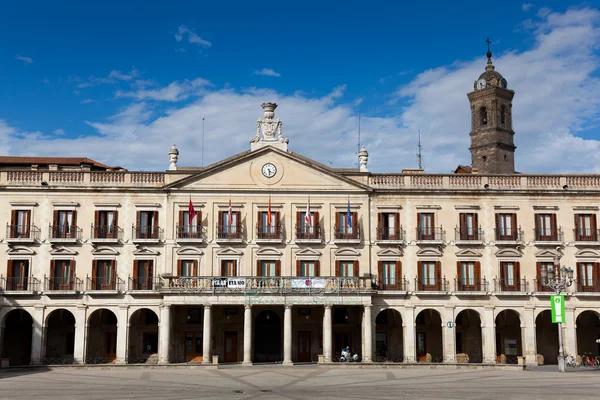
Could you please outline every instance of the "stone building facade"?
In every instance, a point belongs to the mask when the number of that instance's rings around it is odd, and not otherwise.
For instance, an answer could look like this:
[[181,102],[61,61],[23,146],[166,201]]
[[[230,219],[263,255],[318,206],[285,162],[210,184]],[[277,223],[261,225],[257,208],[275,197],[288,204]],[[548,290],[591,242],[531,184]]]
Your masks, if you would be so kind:
[[[177,167],[178,149],[171,147],[167,172],[129,172],[118,167],[105,169],[15,166],[0,169],[0,220],[7,228],[0,242],[0,355],[12,365],[46,363],[212,363],[215,355],[220,363],[295,362],[335,361],[343,347],[350,346],[365,362],[556,363],[558,327],[550,322],[550,294],[540,271],[555,270],[554,260],[575,269],[575,280],[566,293],[566,318],[562,328],[566,354],[598,353],[596,341],[600,334],[599,305],[600,240],[597,224],[600,175],[538,175],[514,173],[514,144],[510,109],[513,93],[490,63],[469,97],[473,112],[472,150],[474,168],[465,174],[426,174],[420,171],[381,174],[368,172],[368,152],[361,150],[358,169],[333,169],[288,150],[288,143],[274,114],[276,105],[267,102],[248,151],[203,168]],[[480,126],[485,107],[487,128]]]

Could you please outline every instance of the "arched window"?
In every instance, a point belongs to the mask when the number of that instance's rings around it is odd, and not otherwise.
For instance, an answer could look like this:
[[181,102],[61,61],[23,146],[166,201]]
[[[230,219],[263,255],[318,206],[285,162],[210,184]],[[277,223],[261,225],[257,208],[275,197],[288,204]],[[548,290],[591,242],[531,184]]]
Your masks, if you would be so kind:
[[484,126],[488,124],[487,111],[486,107],[481,107],[480,110],[480,125]]
[[500,121],[503,126],[506,124],[506,107],[505,105],[501,105],[500,114]]

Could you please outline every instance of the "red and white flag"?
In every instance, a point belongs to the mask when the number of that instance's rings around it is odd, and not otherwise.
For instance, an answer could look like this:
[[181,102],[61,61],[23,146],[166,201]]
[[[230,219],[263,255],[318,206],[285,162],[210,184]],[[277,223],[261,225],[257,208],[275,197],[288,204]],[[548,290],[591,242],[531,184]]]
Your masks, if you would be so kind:
[[193,224],[193,221],[197,214],[195,210],[190,195],[190,198],[188,210],[188,221],[190,226],[194,225]]
[[308,198],[307,207],[305,215],[305,225],[312,227],[313,223],[312,222],[312,216],[310,212],[310,195]]
[[269,194],[268,207],[268,211],[267,226],[271,226],[272,217],[271,208],[271,197]]
[[228,218],[228,225],[231,226],[233,221],[233,214],[231,202],[231,197],[229,200]]

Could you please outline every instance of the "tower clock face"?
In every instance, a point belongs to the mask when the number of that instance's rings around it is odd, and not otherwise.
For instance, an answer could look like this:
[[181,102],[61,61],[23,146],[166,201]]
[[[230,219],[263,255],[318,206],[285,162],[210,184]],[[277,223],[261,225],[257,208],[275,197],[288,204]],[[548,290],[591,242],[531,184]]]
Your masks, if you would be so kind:
[[486,88],[487,84],[486,80],[484,79],[479,79],[477,82],[477,87],[479,90],[484,89]]
[[277,169],[275,165],[271,163],[267,163],[265,164],[264,164],[261,170],[263,175],[268,178],[271,178],[276,175],[277,171]]
[[500,82],[502,88],[507,88],[507,80],[504,78],[502,78]]

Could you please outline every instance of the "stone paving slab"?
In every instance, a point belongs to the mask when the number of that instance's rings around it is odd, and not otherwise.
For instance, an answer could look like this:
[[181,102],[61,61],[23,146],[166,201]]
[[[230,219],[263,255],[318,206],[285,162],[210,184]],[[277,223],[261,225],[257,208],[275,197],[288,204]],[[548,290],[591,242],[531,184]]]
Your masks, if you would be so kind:
[[44,399],[56,400],[87,399],[172,399],[176,400],[199,399],[329,399],[461,399],[581,399],[600,392],[600,370],[578,369],[563,373],[556,372],[556,366],[546,366],[524,371],[489,370],[413,369],[333,369],[307,365],[290,367],[272,366],[228,367],[217,369],[192,369],[170,368],[152,369],[140,368],[88,369],[35,369],[6,371],[0,374],[0,400]]

